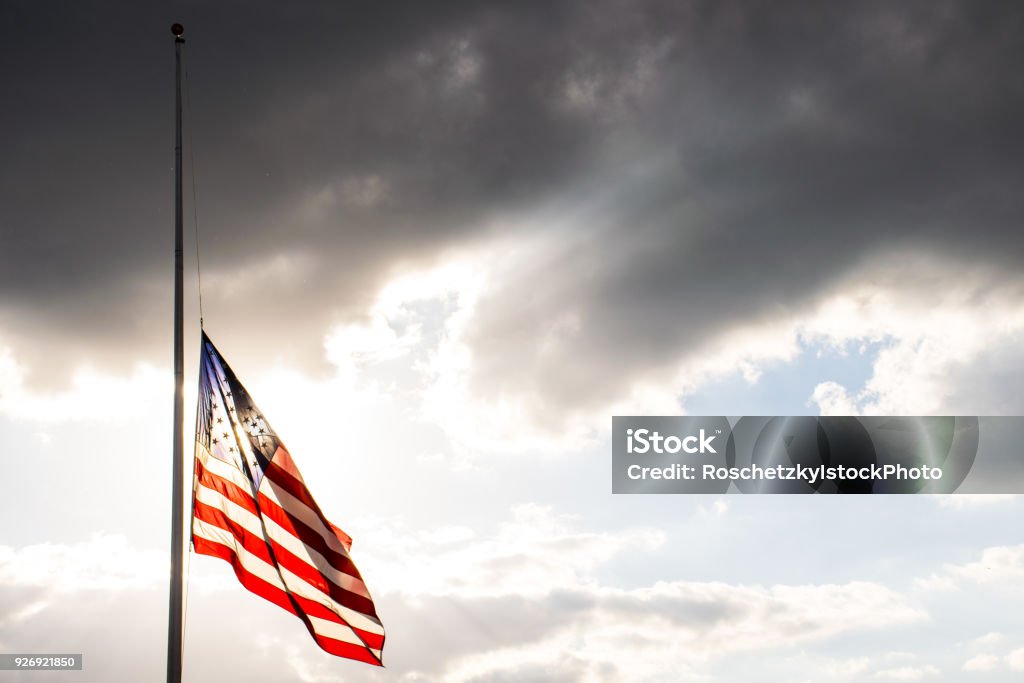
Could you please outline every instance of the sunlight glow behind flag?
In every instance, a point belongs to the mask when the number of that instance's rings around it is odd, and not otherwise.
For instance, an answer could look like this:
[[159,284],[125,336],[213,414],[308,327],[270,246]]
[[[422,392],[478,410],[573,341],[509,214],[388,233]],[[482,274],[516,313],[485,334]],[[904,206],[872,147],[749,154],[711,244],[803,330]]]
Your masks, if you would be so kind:
[[335,655],[381,666],[384,631],[367,588],[349,555],[352,539],[326,519],[310,493],[284,445],[204,332],[202,342],[193,499],[192,541],[195,552],[224,559],[231,564],[242,586],[300,617],[321,649]]

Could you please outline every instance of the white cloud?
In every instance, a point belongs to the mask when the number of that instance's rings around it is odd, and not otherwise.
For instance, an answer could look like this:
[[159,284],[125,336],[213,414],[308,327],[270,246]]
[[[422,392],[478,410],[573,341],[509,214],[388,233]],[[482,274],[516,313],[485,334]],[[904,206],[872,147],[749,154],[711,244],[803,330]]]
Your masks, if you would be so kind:
[[847,679],[867,673],[873,666],[872,658],[866,657],[840,658],[821,656],[803,649],[798,655],[787,659],[786,663],[793,668],[802,671],[814,671],[820,674],[824,680],[832,681]]
[[446,71],[445,85],[451,90],[456,91],[471,87],[477,83],[483,67],[483,56],[474,49],[470,41],[466,39],[454,41],[449,50],[449,62]]
[[941,673],[937,667],[930,665],[923,666],[910,666],[898,667],[882,670],[875,673],[873,677],[895,680],[909,681],[920,680],[926,677],[936,676]]
[[[537,269],[537,253],[560,253],[567,248],[529,237],[513,241],[493,242],[461,256],[462,278],[451,278],[443,288],[421,288],[450,304],[439,343],[416,368],[422,373],[422,419],[443,427],[460,453],[579,450],[606,428],[609,414],[669,414],[681,412],[679,398],[696,393],[712,381],[737,373],[751,383],[759,381],[765,366],[793,361],[812,347],[846,353],[877,349],[871,377],[862,388],[850,388],[823,376],[809,400],[824,414],[926,414],[935,413],[988,414],[1021,409],[1009,384],[991,381],[984,371],[972,376],[971,367],[1004,366],[989,356],[1010,353],[1024,336],[1024,299],[1020,287],[983,268],[959,268],[956,287],[944,286],[951,265],[939,259],[905,255],[871,263],[837,282],[806,308],[783,317],[757,319],[737,326],[686,351],[654,377],[622,377],[616,398],[598,405],[590,397],[552,410],[525,380],[509,391],[475,387],[472,382],[480,373],[480,345],[497,332],[478,328],[480,302],[500,301],[504,289],[527,286],[521,274]],[[578,334],[586,328],[585,313],[566,304],[538,329],[537,358],[570,354],[573,346],[586,343]]]
[[813,391],[811,398],[811,403],[816,404],[820,413],[824,415],[858,415],[860,410],[855,399],[849,396],[846,387],[832,381],[827,381],[818,384]]
[[[753,661],[789,662],[798,651],[814,659],[820,650],[856,633],[910,635],[908,628],[929,618],[912,596],[874,582],[774,585],[694,581],[674,576],[669,564],[661,580],[621,585],[608,568],[624,558],[658,563],[665,533],[643,527],[597,532],[585,529],[582,519],[534,504],[515,507],[507,520],[490,529],[459,524],[410,529],[391,519],[363,525],[363,533],[374,540],[362,547],[358,560],[393,631],[392,671],[407,683],[477,683],[518,680],[624,683],[670,680],[721,681],[715,670],[743,655]],[[163,552],[133,550],[123,538],[106,536],[67,546],[0,547],[0,586],[19,591],[44,586],[61,590],[122,592],[126,587],[163,588],[166,580]],[[312,682],[335,680],[337,664],[311,647],[298,623],[243,592],[222,562],[204,557],[194,582],[214,573],[230,590],[194,602],[204,629],[216,632],[219,601],[237,601],[273,627],[283,623],[282,638],[266,645],[301,680]],[[909,640],[906,652],[864,658],[855,651],[832,662],[829,680],[920,680],[938,675],[937,664],[918,665],[920,654]],[[451,633],[419,644],[409,631],[442,625],[449,629],[473,628],[449,648],[441,647]],[[25,599],[14,606],[35,622],[48,605]],[[989,633],[970,646],[991,648],[1000,638]],[[1000,560],[1001,552],[986,552],[981,562]],[[235,634],[241,644],[253,636],[248,629]],[[351,680],[373,680],[359,671]],[[1024,663],[1024,652],[1011,661]]]
[[[18,595],[35,595],[35,599],[26,603],[15,617],[25,619],[46,610],[61,596],[88,592],[114,594],[131,591],[166,590],[169,566],[167,552],[136,547],[122,534],[96,533],[87,540],[69,543],[42,543],[20,547],[0,546],[0,591],[6,590]],[[192,557],[188,557],[189,565],[188,587],[204,595],[227,589],[237,589],[237,582],[230,572],[197,570],[191,564]]]
[[116,376],[103,373],[88,367],[80,367],[74,373],[67,389],[51,392],[44,392],[31,388],[28,383],[29,369],[17,361],[10,348],[0,347],[0,414],[19,420],[28,420],[45,424],[71,421],[124,419],[147,414],[165,396],[170,374],[149,364],[139,364],[130,376]]
[[1011,586],[1019,585],[1024,576],[1024,545],[1016,546],[996,546],[983,549],[978,561],[960,565],[946,565],[942,571],[915,580],[915,586],[921,590],[932,591],[943,591],[954,590],[966,582],[983,584],[1004,583]]
[[914,580],[914,585],[917,589],[928,592],[953,592],[959,589],[959,585],[955,578],[947,574],[941,574],[935,573],[925,577],[919,577]]
[[825,414],[933,414],[937,413],[990,414],[994,405],[1010,412],[1021,409],[999,400],[1007,394],[1007,385],[987,386],[970,372],[971,364],[983,362],[987,353],[1000,349],[1012,354],[1024,334],[1024,306],[1019,283],[1008,283],[995,272],[982,268],[958,268],[956,284],[948,285],[952,265],[923,255],[904,255],[859,269],[822,300],[816,311],[800,324],[802,338],[821,341],[841,349],[853,344],[875,343],[883,345],[874,362],[873,374],[864,387],[854,393],[836,382],[822,381],[811,398]]
[[666,55],[672,51],[673,41],[666,40],[654,45],[641,46],[620,66],[613,69],[607,64],[596,64],[590,55],[585,57],[566,71],[561,80],[560,92],[555,104],[568,112],[609,121],[619,118],[657,91],[657,84],[661,76]]
[[[392,189],[388,180],[377,174],[346,176],[340,179],[332,179],[315,190],[307,194],[298,211],[298,220],[316,222],[324,220],[342,208],[373,209],[389,203],[391,199]],[[275,276],[291,276],[291,269],[279,268],[286,263],[278,261]],[[303,258],[299,263],[309,263],[308,258]]]
[[1005,640],[1005,635],[998,632],[989,632],[970,641],[969,644],[971,647],[986,648],[1000,643]]
[[962,669],[969,672],[988,672],[996,670],[1000,664],[1000,657],[989,654],[979,654],[969,659],[963,664]]
[[993,506],[1008,503],[1019,499],[1021,497],[1016,494],[955,494],[951,495],[939,495],[933,496],[941,506],[958,510]]
[[[382,521],[374,525],[364,525],[363,533],[374,540],[373,547],[360,552],[360,565],[367,575],[374,575],[374,590],[380,592],[399,592],[408,596],[457,595],[465,598],[509,595],[526,596],[545,595],[560,589],[578,589],[594,584],[593,568],[624,552],[648,552],[661,547],[665,540],[664,532],[647,528],[629,529],[617,532],[586,532],[577,530],[575,517],[556,514],[548,507],[525,503],[511,510],[511,519],[499,525],[496,531],[484,536],[462,527],[448,527],[411,533],[402,526]],[[407,572],[408,566],[416,566],[416,572]]]
[[760,586],[664,579],[641,587],[619,587],[600,578],[603,565],[628,554],[657,552],[665,538],[661,532],[641,528],[599,533],[579,529],[580,520],[531,503],[514,509],[510,520],[488,533],[457,527],[411,532],[395,522],[379,521],[375,529],[363,531],[374,538],[373,548],[364,548],[359,560],[366,576],[373,576],[375,593],[384,596],[397,593],[404,605],[422,605],[422,610],[454,601],[470,611],[475,603],[503,605],[502,613],[519,625],[515,637],[497,641],[445,661],[441,675],[424,672],[409,675],[409,681],[442,680],[451,683],[515,680],[626,682],[652,680],[706,680],[708,663],[728,653],[791,647],[855,631],[881,629],[922,621],[927,615],[900,594],[876,583],[854,581],[845,584]]
[[116,590],[149,588],[167,580],[167,559],[165,554],[150,550],[140,550],[130,545],[124,536],[113,534],[98,534],[86,541],[68,544],[45,543],[16,548],[0,545],[0,585],[24,588],[42,588],[58,592],[73,592],[87,590]]
[[214,295],[220,300],[238,305],[246,304],[249,300],[253,285],[252,272],[261,272],[260,281],[274,288],[293,288],[305,284],[316,263],[316,255],[305,249],[294,249],[289,251],[279,251],[270,256],[261,254],[230,266],[217,268],[204,265],[203,276],[204,289],[210,296]]
[[1004,582],[1019,581],[1024,579],[1024,545],[1016,546],[1000,546],[987,548],[983,551],[979,561],[959,566],[948,567],[947,571],[956,578],[982,583]]
[[706,507],[702,502],[697,508],[698,515],[708,517],[723,517],[728,513],[729,507],[729,503],[723,499],[718,499]]
[[140,550],[131,546],[123,535],[97,534],[86,541],[68,544],[46,543],[20,547],[0,546],[0,599],[13,602],[0,617],[0,626],[18,625],[37,617],[52,607],[67,602],[61,597],[84,592],[114,593],[145,590],[167,584],[167,555],[153,551]]
[[[480,348],[496,330],[479,330],[480,306],[508,288],[525,286],[521,274],[536,271],[539,254],[561,254],[570,247],[551,240],[572,240],[559,230],[536,234],[526,230],[450,252],[431,265],[399,273],[383,288],[361,319],[334,326],[325,336],[325,353],[337,372],[326,380],[314,380],[282,366],[247,379],[270,414],[294,412],[295,403],[273,397],[302,395],[306,406],[323,406],[327,413],[389,403],[404,416],[443,433],[447,443],[431,450],[463,465],[473,465],[483,454],[572,453],[592,445],[607,429],[612,414],[671,414],[681,412],[680,397],[698,392],[710,382],[739,372],[748,382],[757,382],[766,366],[793,361],[812,347],[843,351],[868,345],[879,349],[871,379],[859,390],[822,377],[809,400],[824,414],[958,412],[950,377],[990,350],[1002,348],[1024,333],[1024,296],[983,269],[961,269],[956,287],[942,287],[949,266],[941,262],[909,258],[896,265],[880,261],[839,281],[805,309],[786,316],[750,321],[685,352],[656,377],[622,379],[618,394],[612,400],[552,408],[529,380],[507,389],[475,386],[488,357]],[[27,372],[7,350],[0,352],[0,413],[37,420],[121,416],[150,401],[163,401],[165,373],[142,365],[130,377],[114,377],[81,368],[67,392],[38,394],[26,387]],[[568,354],[579,343],[584,311],[562,306],[557,317],[538,327],[537,354]],[[302,275],[305,254],[282,255],[270,266],[282,282]],[[982,383],[971,396],[1006,390]],[[222,272],[224,288],[238,278]],[[957,496],[948,504],[970,504]]]
[[[556,407],[540,389],[545,377],[525,378],[506,387],[477,385],[481,377],[495,377],[486,345],[500,333],[501,318],[483,308],[528,285],[523,276],[545,266],[541,256],[571,252],[572,232],[550,231],[539,235],[526,229],[452,252],[428,266],[403,272],[381,289],[362,320],[336,326],[326,335],[327,358],[338,367],[336,403],[343,392],[365,402],[396,395],[419,422],[443,431],[448,443],[443,454],[457,464],[472,466],[483,454],[574,453],[595,443],[614,414],[671,414],[681,412],[680,397],[697,393],[710,382],[738,373],[748,382],[758,382],[765,366],[791,362],[814,347],[844,353],[878,349],[871,377],[862,388],[850,388],[823,376],[809,399],[824,414],[978,414],[982,408],[1012,407],[1013,397],[1006,384],[968,377],[972,363],[985,363],[988,355],[1016,346],[1024,331],[1024,300],[1019,287],[982,268],[960,268],[956,287],[944,286],[950,265],[940,260],[906,255],[868,265],[835,283],[806,308],[782,317],[764,318],[739,325],[684,352],[654,377],[622,377],[617,395],[603,402],[591,397]],[[587,341],[579,336],[586,327],[585,312],[565,303],[538,327],[530,352],[538,357],[517,371],[527,375]]]
[[1019,648],[1009,653],[1006,658],[1007,663],[1010,669],[1014,671],[1020,671],[1024,672],[1024,648]]
[[841,585],[752,587],[667,581],[644,589],[626,590],[603,589],[593,592],[593,607],[579,611],[551,635],[524,644],[474,653],[447,666],[442,679],[454,683],[495,680],[523,680],[528,672],[564,670],[551,680],[622,682],[664,680],[711,680],[705,670],[708,663],[730,653],[786,648],[859,630],[884,628],[920,620],[925,615],[905,604],[897,594],[875,584],[855,583]]

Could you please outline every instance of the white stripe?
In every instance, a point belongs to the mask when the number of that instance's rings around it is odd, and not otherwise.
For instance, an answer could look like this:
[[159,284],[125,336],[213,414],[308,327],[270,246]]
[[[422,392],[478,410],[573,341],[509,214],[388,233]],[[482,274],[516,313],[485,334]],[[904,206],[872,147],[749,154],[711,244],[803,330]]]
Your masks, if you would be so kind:
[[[381,650],[375,650],[366,646],[364,642],[360,640],[358,635],[348,629],[351,634],[348,638],[335,635],[341,627],[335,622],[312,616],[307,616],[315,632],[320,635],[349,643],[353,643],[361,646],[372,653],[379,659],[381,658]],[[349,638],[356,638],[355,642]]]
[[[364,583],[358,579],[333,567],[322,555],[268,517],[263,516],[267,535],[276,542],[340,588],[373,600]],[[196,495],[197,500],[222,511],[230,518],[258,537],[264,537],[264,531],[259,518],[250,511],[238,505],[219,492],[200,484],[197,488]]]
[[[347,627],[334,622],[306,615],[314,629],[318,635],[361,646],[365,649],[369,649],[362,641],[357,634]],[[376,655],[379,659],[380,655]]]
[[240,470],[230,464],[211,455],[202,462],[203,466],[211,473],[235,484],[245,493],[251,495],[251,483]]
[[[377,619],[358,612],[339,604],[301,578],[283,567],[276,568],[249,552],[229,531],[221,529],[202,520],[196,519],[193,526],[193,533],[202,538],[225,546],[235,550],[245,570],[276,587],[322,605],[339,616],[349,624],[362,630],[377,634],[383,635],[383,628]],[[361,643],[356,635],[352,634],[356,641],[334,636],[330,637],[349,642]]]

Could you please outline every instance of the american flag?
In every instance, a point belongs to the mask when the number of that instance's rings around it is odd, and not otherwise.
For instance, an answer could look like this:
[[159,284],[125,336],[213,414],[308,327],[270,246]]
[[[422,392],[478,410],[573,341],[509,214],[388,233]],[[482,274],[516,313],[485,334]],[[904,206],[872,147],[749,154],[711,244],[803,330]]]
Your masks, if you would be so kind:
[[332,654],[381,666],[384,632],[372,599],[349,554],[351,538],[327,520],[309,492],[289,452],[204,332],[202,342],[193,505],[192,541],[195,552],[224,559],[232,565],[242,586],[301,618],[319,647]]

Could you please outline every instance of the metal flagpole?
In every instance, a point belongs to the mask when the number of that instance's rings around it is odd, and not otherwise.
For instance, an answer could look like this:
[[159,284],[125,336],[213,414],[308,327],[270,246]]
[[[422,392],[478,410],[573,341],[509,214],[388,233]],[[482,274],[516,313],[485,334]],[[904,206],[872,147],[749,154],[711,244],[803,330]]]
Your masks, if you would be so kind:
[[184,41],[182,25],[176,23],[170,28],[175,38],[176,88],[175,135],[175,227],[174,342],[174,385],[172,479],[171,562],[168,625],[167,666],[167,683],[181,683],[182,627],[183,529],[183,372],[183,229],[182,206],[182,75],[181,52]]

